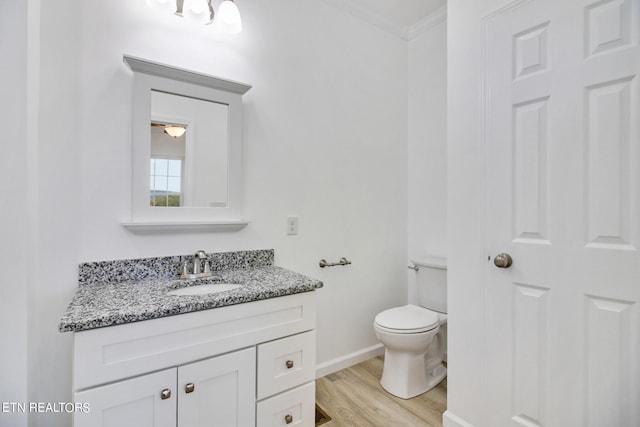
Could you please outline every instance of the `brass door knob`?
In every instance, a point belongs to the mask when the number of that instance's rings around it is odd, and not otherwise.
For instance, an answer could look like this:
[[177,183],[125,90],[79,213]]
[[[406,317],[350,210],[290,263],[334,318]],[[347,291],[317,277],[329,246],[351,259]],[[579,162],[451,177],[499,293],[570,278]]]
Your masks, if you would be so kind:
[[290,369],[294,367],[294,362],[291,360],[287,360],[286,362],[286,366],[289,370]]
[[195,385],[193,383],[189,383],[185,385],[185,393],[192,393],[195,389]]
[[289,424],[293,422],[293,417],[291,415],[287,414],[285,417],[285,420],[286,424]]
[[511,256],[509,254],[505,253],[499,253],[494,259],[494,265],[499,268],[508,268],[513,264],[513,260]]

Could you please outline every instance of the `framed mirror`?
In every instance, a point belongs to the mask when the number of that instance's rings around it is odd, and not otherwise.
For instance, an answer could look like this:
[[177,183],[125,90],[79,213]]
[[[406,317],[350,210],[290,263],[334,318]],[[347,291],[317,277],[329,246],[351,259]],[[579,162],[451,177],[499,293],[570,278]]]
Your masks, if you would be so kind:
[[145,231],[192,228],[239,228],[245,225],[242,204],[242,95],[250,89],[248,85],[125,55],[124,61],[134,73],[133,108],[133,147],[132,204],[131,221],[122,224],[132,231]]

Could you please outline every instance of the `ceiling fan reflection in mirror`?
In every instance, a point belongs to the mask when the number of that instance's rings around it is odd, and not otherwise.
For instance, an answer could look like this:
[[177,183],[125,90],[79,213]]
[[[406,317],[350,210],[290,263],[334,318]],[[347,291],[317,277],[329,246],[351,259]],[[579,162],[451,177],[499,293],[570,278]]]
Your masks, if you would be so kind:
[[173,124],[165,123],[151,122],[151,127],[164,127],[164,133],[176,139],[182,136],[186,131],[186,126],[182,125]]

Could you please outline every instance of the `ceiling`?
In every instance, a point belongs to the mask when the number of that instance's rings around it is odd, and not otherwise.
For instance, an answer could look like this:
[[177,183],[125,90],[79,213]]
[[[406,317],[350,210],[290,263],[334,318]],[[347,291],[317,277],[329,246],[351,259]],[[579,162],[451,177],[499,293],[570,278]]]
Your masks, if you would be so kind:
[[377,14],[384,16],[398,26],[407,27],[414,25],[424,19],[429,15],[446,5],[446,0],[352,0],[355,2]]
[[356,17],[404,39],[409,40],[431,27],[446,19],[446,0],[323,0],[323,1]]

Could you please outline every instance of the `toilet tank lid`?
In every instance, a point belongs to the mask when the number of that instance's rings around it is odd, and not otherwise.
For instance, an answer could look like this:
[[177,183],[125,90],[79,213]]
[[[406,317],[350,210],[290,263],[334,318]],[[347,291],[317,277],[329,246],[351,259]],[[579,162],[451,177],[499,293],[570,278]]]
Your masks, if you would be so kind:
[[446,257],[436,256],[425,256],[425,257],[413,259],[411,261],[413,264],[419,267],[425,267],[441,269],[447,269],[447,261]]

